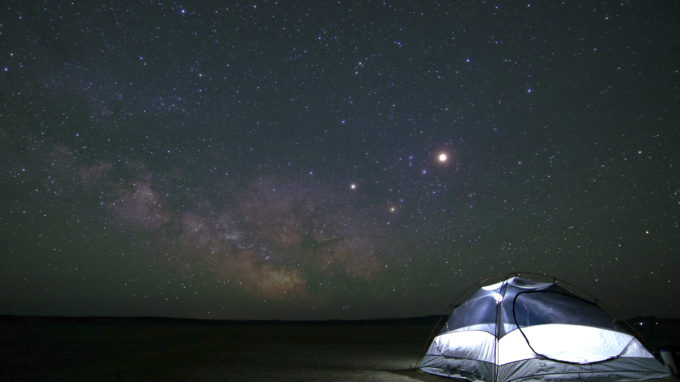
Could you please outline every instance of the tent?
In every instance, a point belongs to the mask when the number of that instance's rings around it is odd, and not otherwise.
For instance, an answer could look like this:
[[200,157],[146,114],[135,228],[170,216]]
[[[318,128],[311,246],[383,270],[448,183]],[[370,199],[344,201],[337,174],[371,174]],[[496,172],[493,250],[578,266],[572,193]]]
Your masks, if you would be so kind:
[[613,320],[596,303],[570,292],[553,280],[549,282],[539,282],[515,276],[482,288],[453,310],[439,333],[434,338],[418,367],[427,373],[476,381],[499,381],[569,379],[637,380],[669,377],[668,371],[623,325]]

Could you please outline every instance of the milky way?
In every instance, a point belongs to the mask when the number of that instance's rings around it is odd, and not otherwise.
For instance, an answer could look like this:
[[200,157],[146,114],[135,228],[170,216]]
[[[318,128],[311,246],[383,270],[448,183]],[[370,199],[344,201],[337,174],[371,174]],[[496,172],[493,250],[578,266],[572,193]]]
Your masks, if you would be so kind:
[[600,298],[615,315],[679,315],[680,305],[663,296],[678,295],[678,245],[680,238],[679,116],[678,3],[602,2],[591,4],[460,2],[248,2],[211,6],[155,1],[108,4],[14,2],[0,15],[0,161],[0,243],[0,314],[149,315],[221,318],[354,318],[427,315],[444,312],[454,296],[483,277],[518,270],[547,273],[579,285]]

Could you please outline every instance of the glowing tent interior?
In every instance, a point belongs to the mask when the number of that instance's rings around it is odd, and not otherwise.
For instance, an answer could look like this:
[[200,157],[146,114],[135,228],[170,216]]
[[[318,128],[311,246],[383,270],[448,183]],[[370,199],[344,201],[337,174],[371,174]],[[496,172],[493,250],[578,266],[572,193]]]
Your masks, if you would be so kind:
[[434,338],[418,367],[427,373],[476,381],[496,381],[570,379],[637,380],[668,377],[668,371],[624,326],[614,320],[594,302],[578,296],[559,285],[554,279],[550,282],[540,282],[515,276],[481,288],[468,299],[453,310],[439,333]]

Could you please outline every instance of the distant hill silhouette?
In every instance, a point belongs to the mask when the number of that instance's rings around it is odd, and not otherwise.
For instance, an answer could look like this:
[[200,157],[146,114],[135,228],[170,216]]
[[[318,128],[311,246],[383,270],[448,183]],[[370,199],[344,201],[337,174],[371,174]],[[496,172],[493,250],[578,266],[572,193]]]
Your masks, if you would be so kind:
[[442,316],[436,315],[419,317],[397,318],[361,319],[347,320],[336,319],[322,320],[230,320],[163,317],[148,317],[144,316],[136,317],[86,316],[34,316],[0,315],[0,323],[11,323],[44,324],[54,323],[65,324],[95,324],[126,325],[130,324],[139,325],[233,325],[244,325],[255,324],[259,325],[296,324],[328,324],[337,325],[346,324],[350,325],[363,324],[430,324],[435,325]]

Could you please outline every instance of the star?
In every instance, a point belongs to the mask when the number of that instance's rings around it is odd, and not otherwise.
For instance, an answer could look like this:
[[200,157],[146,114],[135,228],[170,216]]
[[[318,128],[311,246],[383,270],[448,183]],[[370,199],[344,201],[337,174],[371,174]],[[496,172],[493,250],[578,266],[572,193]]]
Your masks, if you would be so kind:
[[[680,262],[675,244],[680,188],[674,176],[680,153],[673,145],[679,113],[673,111],[678,70],[668,63],[680,25],[664,7],[601,9],[596,15],[575,5],[526,1],[513,10],[471,2],[461,14],[455,2],[422,2],[415,13],[410,7],[395,7],[385,13],[381,2],[359,2],[354,6],[329,8],[311,1],[302,9],[254,1],[208,10],[179,0],[133,10],[142,23],[126,23],[126,34],[110,29],[90,34],[76,44],[64,44],[66,35],[119,23],[122,6],[103,13],[93,1],[74,7],[12,7],[7,23],[26,27],[22,33],[3,36],[9,49],[0,65],[3,96],[10,104],[2,114],[1,182],[0,241],[3,245],[0,290],[18,290],[22,293],[0,293],[0,314],[22,313],[73,315],[168,315],[192,318],[293,319],[370,318],[390,312],[401,317],[428,315],[479,279],[524,267],[559,276],[570,274],[588,290],[596,277],[607,283],[591,291],[629,317],[647,315],[680,316],[680,306],[664,298],[664,290]],[[520,9],[540,19],[566,10],[574,17],[545,32],[545,40],[565,42],[551,46],[548,58],[516,17]],[[502,28],[482,38],[483,53],[466,42],[479,40],[479,30],[461,25],[485,25],[490,13]],[[655,275],[642,267],[627,269],[626,264],[639,262],[648,246],[654,253]],[[550,103],[575,89],[585,89],[575,101]],[[629,64],[634,51],[656,59]],[[27,40],[39,44],[39,60],[25,47]],[[632,277],[645,288],[622,291]],[[581,36],[594,36],[586,42],[574,39],[574,27]],[[568,58],[568,77],[563,75],[561,58]],[[660,37],[648,43],[639,33]],[[495,263],[494,269],[477,266],[481,262]],[[372,22],[357,28],[366,15]],[[72,297],[68,290],[86,290]],[[75,22],[57,23],[62,16]],[[659,20],[648,26],[639,20]],[[394,287],[399,298],[390,300]]]

